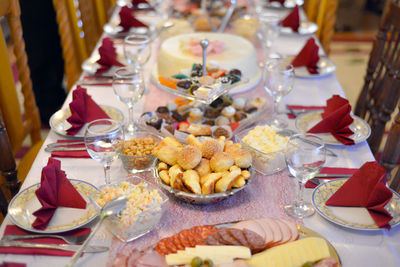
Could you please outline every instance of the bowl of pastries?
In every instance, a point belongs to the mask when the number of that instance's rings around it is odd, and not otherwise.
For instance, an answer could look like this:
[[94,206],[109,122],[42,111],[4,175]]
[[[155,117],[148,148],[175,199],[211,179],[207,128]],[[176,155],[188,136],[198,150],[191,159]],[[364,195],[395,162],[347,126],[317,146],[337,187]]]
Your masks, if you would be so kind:
[[254,127],[246,129],[239,132],[234,136],[234,140],[242,145],[242,147],[252,155],[253,161],[252,163],[255,170],[265,175],[273,174],[286,168],[286,164],[284,155],[284,151],[289,138],[285,136],[278,134],[279,128],[265,124],[260,124]]
[[155,178],[158,184],[164,189],[177,198],[193,204],[206,204],[215,203],[225,199],[243,189],[251,182],[253,176],[252,161],[252,156],[247,150],[243,149],[239,143],[234,143],[222,136],[217,139],[210,137],[200,138],[190,134],[187,138],[187,145],[183,144],[173,137],[165,137],[154,150],[154,153],[158,158],[156,165]]
[[156,157],[153,153],[153,149],[158,145],[161,140],[161,137],[151,133],[144,131],[139,131],[132,134],[128,136],[125,140],[124,147],[120,155],[124,167],[128,172],[135,173],[147,171],[153,167]]

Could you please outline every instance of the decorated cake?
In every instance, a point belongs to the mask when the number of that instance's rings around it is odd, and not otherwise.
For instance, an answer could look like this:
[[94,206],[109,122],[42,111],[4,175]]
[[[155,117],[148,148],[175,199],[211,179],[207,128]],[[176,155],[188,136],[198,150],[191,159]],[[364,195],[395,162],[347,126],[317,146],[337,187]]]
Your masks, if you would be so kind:
[[158,58],[158,75],[167,77],[172,76],[192,68],[194,63],[202,63],[202,52],[199,42],[202,39],[207,39],[211,42],[208,48],[207,65],[211,65],[223,69],[238,69],[242,71],[243,77],[251,79],[259,73],[255,48],[249,41],[241,37],[229,34],[221,33],[211,33],[202,32],[196,33],[184,34],[172,37],[164,41],[161,46]]

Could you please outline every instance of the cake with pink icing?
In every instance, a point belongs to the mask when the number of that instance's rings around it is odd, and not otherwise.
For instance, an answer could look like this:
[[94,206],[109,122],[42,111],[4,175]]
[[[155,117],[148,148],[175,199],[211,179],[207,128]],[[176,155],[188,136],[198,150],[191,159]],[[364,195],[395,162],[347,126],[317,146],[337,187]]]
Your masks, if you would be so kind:
[[222,33],[201,32],[195,33],[184,34],[172,37],[166,40],[162,43],[158,57],[158,75],[168,77],[179,73],[183,73],[186,70],[191,69],[194,63],[202,63],[202,49],[199,43],[201,39],[208,39],[210,43],[207,49],[207,65],[227,70],[236,69],[240,70],[245,78],[251,79],[257,75],[259,71],[255,48],[248,40],[236,35]]

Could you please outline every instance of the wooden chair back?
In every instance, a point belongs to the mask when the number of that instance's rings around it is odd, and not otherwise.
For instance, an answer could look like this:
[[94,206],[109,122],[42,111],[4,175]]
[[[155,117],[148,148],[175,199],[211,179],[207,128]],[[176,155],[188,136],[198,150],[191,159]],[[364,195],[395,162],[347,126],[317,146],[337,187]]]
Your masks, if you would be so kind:
[[318,29],[316,35],[320,42],[326,53],[329,54],[330,50],[330,43],[334,34],[334,28],[336,20],[336,13],[338,5],[338,0],[306,0],[304,4],[304,9],[307,16],[308,20],[313,22],[318,25]]
[[388,12],[384,16],[380,29],[374,41],[367,68],[364,84],[361,92],[358,98],[354,112],[357,115],[363,118],[370,124],[372,132],[368,140],[370,146],[373,153],[377,152],[381,143],[385,130],[386,125],[398,103],[400,96],[400,4],[397,4],[392,0],[388,8]]

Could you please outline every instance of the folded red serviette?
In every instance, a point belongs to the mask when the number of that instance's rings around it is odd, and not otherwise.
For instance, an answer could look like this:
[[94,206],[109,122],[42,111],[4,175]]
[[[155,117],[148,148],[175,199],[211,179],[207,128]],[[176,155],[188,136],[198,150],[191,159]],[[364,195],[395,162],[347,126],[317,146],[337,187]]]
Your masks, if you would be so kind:
[[148,26],[134,17],[133,13],[134,13],[133,9],[126,6],[125,6],[123,7],[122,7],[119,13],[120,19],[120,23],[119,25],[123,27],[123,32],[130,31],[128,30],[132,27],[148,27]]
[[[324,167],[320,172],[320,174],[353,174],[359,169],[349,168],[344,168],[328,167]],[[317,185],[309,181],[305,184],[306,189],[307,188],[313,188],[317,187]],[[330,177],[325,177],[321,179],[336,179],[338,178],[333,175]]]
[[299,53],[293,60],[291,63],[294,67],[298,67],[303,66],[307,67],[307,70],[312,74],[318,74],[318,69],[317,64],[319,60],[319,57],[318,52],[319,48],[315,41],[313,37],[311,37],[306,43],[305,45]]
[[[68,158],[90,158],[90,156],[86,150],[78,150],[74,151],[55,151],[51,153],[51,157]],[[66,147],[70,147],[83,148],[86,146],[83,144],[73,144]],[[57,140],[57,143],[74,142],[76,142],[75,141],[69,140]],[[81,141],[76,141],[77,142],[83,142]]]
[[32,214],[37,218],[31,225],[36,229],[45,230],[57,208],[58,207],[64,207],[84,209],[86,208],[86,202],[67,178],[65,172],[61,168],[61,161],[52,158],[49,158],[48,164],[42,169],[41,184],[35,193],[42,207]]
[[340,142],[346,145],[354,145],[354,141],[349,137],[355,133],[350,130],[349,126],[354,121],[350,114],[351,108],[349,101],[343,98],[338,95],[334,95],[333,97],[327,100],[327,106],[324,108],[324,112],[320,115],[322,116],[322,120],[308,131],[308,133],[330,133]]
[[390,189],[387,188],[386,183],[386,170],[376,162],[367,162],[347,181],[326,201],[326,205],[333,206],[362,207],[367,208],[370,215],[378,226],[390,229],[389,221],[393,218],[383,207],[391,200],[393,194]]
[[0,263],[0,267],[24,267],[27,265],[24,263],[9,262],[3,261],[5,262]]
[[71,116],[66,120],[72,125],[67,131],[67,135],[75,135],[83,126],[85,124],[94,120],[101,119],[105,119],[110,118],[93,100],[90,95],[87,94],[87,90],[79,85],[73,92],[73,101],[69,104],[71,112]]
[[296,6],[280,23],[281,25],[285,27],[289,27],[292,28],[293,31],[298,32],[298,29],[300,25],[299,8],[296,4]]
[[[293,109],[294,111],[299,110],[320,110],[324,109],[324,106],[309,106],[293,105],[287,105],[287,107]],[[295,119],[296,117],[295,115],[291,114],[287,114],[289,119]]]
[[111,68],[113,66],[121,66],[119,67],[125,66],[117,60],[117,54],[113,41],[109,38],[105,37],[102,41],[102,45],[99,47],[98,52],[99,50],[100,59],[96,61],[99,65],[100,63],[100,67],[96,72],[97,74],[101,74],[105,72]]
[[[58,256],[71,256],[75,253],[72,251],[67,251],[51,249],[37,248],[8,247],[0,247],[0,253],[11,254],[39,255]],[[52,238],[36,238],[34,239],[25,239],[20,241],[36,243],[45,244],[67,244],[66,242],[60,239]],[[21,229],[14,225],[7,225],[4,232],[4,236],[11,234],[21,235],[28,234],[33,234]],[[57,234],[62,235],[69,236],[71,235],[78,236],[86,234],[90,232],[90,228],[83,228],[71,231]]]

